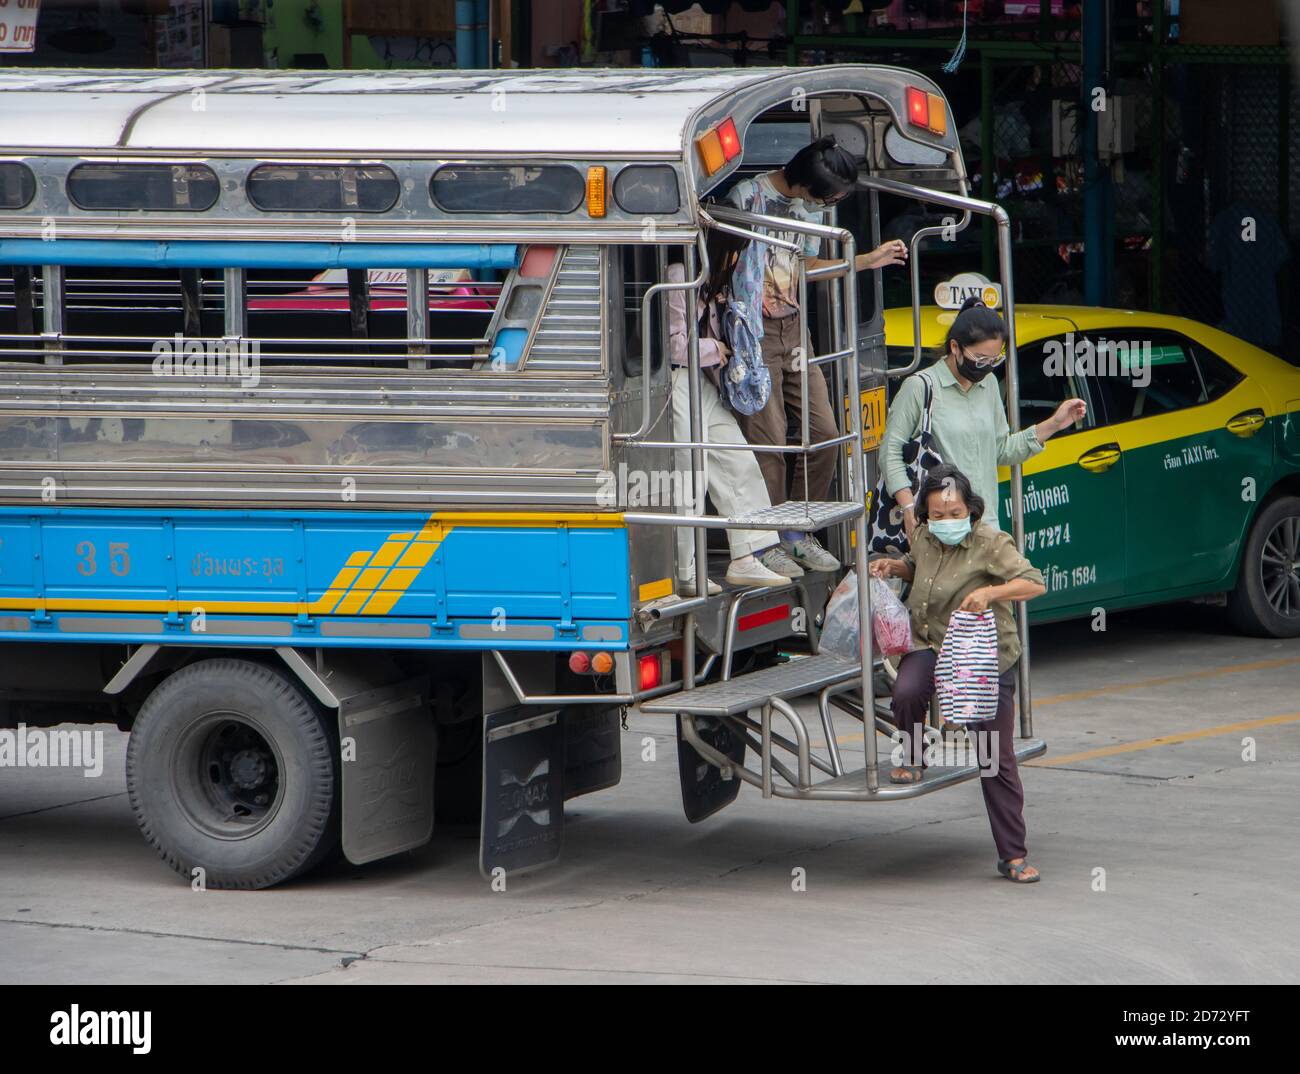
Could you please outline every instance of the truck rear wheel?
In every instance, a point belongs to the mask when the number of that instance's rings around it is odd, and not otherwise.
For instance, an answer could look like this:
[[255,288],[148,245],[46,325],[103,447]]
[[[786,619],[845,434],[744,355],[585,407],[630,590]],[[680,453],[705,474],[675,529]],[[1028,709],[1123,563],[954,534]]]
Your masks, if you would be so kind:
[[253,661],[211,658],[189,666],[166,679],[146,700],[132,728],[126,760],[128,794],[141,831],[165,862],[188,880],[195,881],[201,868],[204,886],[216,889],[266,888],[305,872],[331,853],[339,841],[339,765],[333,721],[288,676]]
[[1300,496],[1281,496],[1264,506],[1254,523],[1244,545],[1238,587],[1228,597],[1228,612],[1233,625],[1243,633],[1268,637],[1300,637]]

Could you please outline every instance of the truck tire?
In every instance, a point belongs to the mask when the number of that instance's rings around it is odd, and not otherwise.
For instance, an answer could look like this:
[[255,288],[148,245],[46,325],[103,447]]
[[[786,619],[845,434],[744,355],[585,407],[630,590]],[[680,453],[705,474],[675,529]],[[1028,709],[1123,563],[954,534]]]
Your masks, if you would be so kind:
[[133,725],[127,750],[126,769],[129,798],[141,832],[169,866],[190,880],[213,889],[256,889],[270,887],[308,870],[331,854],[340,841],[340,777],[336,729],[331,718],[286,675],[251,660],[206,659],[169,676],[145,701]]
[[1281,638],[1300,636],[1300,497],[1285,495],[1267,503],[1259,513],[1244,544],[1237,588],[1228,595],[1228,617],[1236,629],[1250,635]]

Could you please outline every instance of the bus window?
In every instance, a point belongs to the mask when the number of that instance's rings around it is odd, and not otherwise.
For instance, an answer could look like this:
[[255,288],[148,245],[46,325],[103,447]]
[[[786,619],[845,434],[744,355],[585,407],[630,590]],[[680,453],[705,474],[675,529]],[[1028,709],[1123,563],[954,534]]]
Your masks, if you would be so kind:
[[616,202],[623,211],[632,214],[674,214],[680,206],[680,194],[676,172],[672,167],[664,165],[634,165],[623,168],[618,174],[614,183],[614,194]]
[[445,165],[437,169],[431,180],[430,193],[435,204],[446,212],[507,212],[511,213],[544,212],[568,213],[578,208],[585,194],[586,187],[583,173],[569,165]]
[[30,168],[19,162],[0,162],[0,209],[17,210],[23,208],[31,202],[35,195],[36,185],[34,176]]
[[82,210],[206,211],[216,204],[220,183],[212,169],[200,164],[109,164],[89,163],[78,165],[69,173],[66,184],[67,194],[72,203]]
[[397,203],[400,184],[391,169],[383,166],[309,166],[259,165],[249,174],[246,184],[248,198],[256,208],[266,211],[307,212],[386,212]]

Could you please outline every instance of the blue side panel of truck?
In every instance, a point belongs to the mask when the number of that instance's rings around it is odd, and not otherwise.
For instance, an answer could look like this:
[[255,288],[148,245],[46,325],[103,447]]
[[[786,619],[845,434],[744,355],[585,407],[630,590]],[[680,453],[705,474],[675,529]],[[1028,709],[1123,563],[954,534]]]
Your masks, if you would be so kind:
[[184,644],[295,645],[433,649],[626,649],[631,615],[627,531],[618,515],[529,516],[521,513],[340,511],[332,512],[51,508],[0,507],[0,639]]

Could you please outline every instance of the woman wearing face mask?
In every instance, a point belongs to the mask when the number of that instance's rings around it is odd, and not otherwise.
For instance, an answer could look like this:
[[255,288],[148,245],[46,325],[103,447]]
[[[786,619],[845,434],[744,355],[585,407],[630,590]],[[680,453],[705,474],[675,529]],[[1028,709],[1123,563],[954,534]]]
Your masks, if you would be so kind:
[[943,357],[928,368],[905,379],[891,405],[881,446],[886,486],[901,511],[906,537],[910,540],[917,523],[917,502],[903,462],[903,448],[920,430],[925,402],[924,376],[930,379],[933,396],[932,423],[936,449],[941,458],[968,475],[975,492],[986,505],[985,521],[999,528],[997,466],[1018,464],[1042,450],[1045,440],[1086,416],[1086,403],[1076,397],[1064,401],[1050,418],[1012,435],[993,371],[1004,362],[1008,331],[1004,320],[975,296],[967,300],[951,325],[944,344]]
[[[924,761],[919,741],[934,688],[935,665],[953,611],[981,613],[992,607],[997,634],[999,689],[995,719],[968,723],[967,728],[983,734],[997,732],[997,773],[979,778],[998,855],[998,870],[1009,879],[1023,884],[1039,879],[1037,870],[1027,864],[1022,790],[1014,752],[1014,693],[1020,644],[1011,604],[1041,595],[1046,589],[1041,573],[1019,552],[1009,534],[989,524],[984,517],[986,505],[962,471],[945,463],[930,470],[917,495],[918,524],[912,535],[909,553],[901,559],[881,558],[871,561],[868,571],[877,578],[897,577],[912,582],[907,601],[911,613],[912,650],[902,656],[892,697],[893,722],[904,735],[904,750],[917,750],[904,759]],[[890,772],[891,783],[912,783],[922,779],[924,764],[899,766]]]

